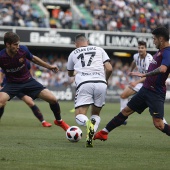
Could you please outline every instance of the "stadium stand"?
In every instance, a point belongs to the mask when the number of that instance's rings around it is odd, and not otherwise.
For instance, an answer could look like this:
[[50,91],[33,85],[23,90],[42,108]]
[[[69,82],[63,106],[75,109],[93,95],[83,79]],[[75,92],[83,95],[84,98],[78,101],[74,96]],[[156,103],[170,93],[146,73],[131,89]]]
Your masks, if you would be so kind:
[[169,28],[169,10],[170,2],[167,0],[161,0],[163,1],[155,0],[150,1],[144,0],[111,0],[113,1],[107,0],[85,0],[83,1],[76,1],[79,9],[83,6],[91,13],[93,22],[92,23],[92,28],[95,30],[121,31],[140,32],[149,32],[157,26],[155,25],[164,25]]
[[[35,27],[50,28],[70,29],[93,30],[107,31],[124,32],[152,32],[150,31],[160,24],[169,27],[170,10],[170,0],[149,0],[151,1],[143,0],[75,0],[71,3],[66,5],[61,3],[62,4],[56,4],[50,5],[38,0],[0,0],[0,25],[5,26]],[[74,85],[74,80],[68,77],[66,67],[68,54],[64,53],[56,54],[46,52],[42,50],[36,54],[46,61],[56,65],[60,68],[60,72],[56,74],[52,73],[33,64],[32,67],[33,72],[36,79],[46,86],[50,86],[55,87]],[[111,61],[114,68],[113,74],[109,81],[109,89],[118,88],[123,89],[127,83],[126,79],[127,71],[129,67],[129,63],[123,63],[119,58],[113,57]],[[168,81],[168,85],[170,86],[170,81]]]
[[[170,11],[169,13],[170,4],[169,0],[149,0],[151,1],[143,0],[79,0],[75,0],[71,3],[66,5],[61,3],[57,4],[49,5],[36,0],[4,0],[0,2],[0,24],[6,26],[15,26],[38,27],[45,27],[69,29],[86,29],[109,31],[144,32],[149,32],[157,26],[155,25],[164,25],[169,28],[169,23]],[[53,8],[49,8],[50,5]],[[40,8],[40,3],[41,5],[42,8]],[[46,13],[44,12],[46,9]],[[46,14],[49,13],[49,15]]]

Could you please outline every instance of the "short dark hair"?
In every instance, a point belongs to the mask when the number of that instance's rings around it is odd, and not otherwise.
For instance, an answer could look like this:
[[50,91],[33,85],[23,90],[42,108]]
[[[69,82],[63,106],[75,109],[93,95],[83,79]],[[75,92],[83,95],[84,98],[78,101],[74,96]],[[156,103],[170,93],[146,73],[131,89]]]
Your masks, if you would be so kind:
[[147,47],[147,45],[145,41],[138,41],[138,45],[142,45],[146,47]]
[[6,32],[4,36],[4,42],[5,46],[7,42],[8,43],[10,44],[18,42],[20,39],[20,38],[16,33],[12,32]]
[[84,39],[85,41],[86,38],[87,37],[83,34],[77,34],[75,37],[75,43],[77,40]]
[[158,26],[157,28],[152,31],[152,34],[156,36],[157,37],[161,37],[159,36],[165,37],[163,38],[167,41],[169,41],[169,32],[167,28],[163,26]]

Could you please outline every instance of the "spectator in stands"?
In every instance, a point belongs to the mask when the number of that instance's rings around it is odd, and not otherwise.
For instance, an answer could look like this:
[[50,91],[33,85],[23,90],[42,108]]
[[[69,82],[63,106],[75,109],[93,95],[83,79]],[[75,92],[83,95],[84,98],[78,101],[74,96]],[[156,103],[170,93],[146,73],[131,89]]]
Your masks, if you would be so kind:
[[[155,6],[154,2],[148,1],[136,0],[116,0],[108,1],[94,0],[96,1],[89,0],[84,7],[89,6],[87,7],[93,17],[93,21],[92,28],[95,30],[104,30],[125,31],[132,31],[130,30],[137,32],[151,32],[154,27],[155,29],[155,24],[157,25],[161,22],[164,26],[169,27],[169,18],[170,14],[169,9],[169,2],[170,0],[165,0],[161,1],[159,0],[155,1],[159,6]],[[100,27],[99,22],[99,17],[97,16],[100,16],[100,23],[104,23],[108,27]],[[117,21],[118,17],[121,20],[123,27],[119,27],[121,23]],[[155,23],[150,23],[154,17],[155,19],[156,17]],[[114,23],[115,20],[117,23],[117,27],[115,21]]]
[[89,29],[89,25],[86,19],[84,17],[80,19],[79,24],[79,29],[88,30]]

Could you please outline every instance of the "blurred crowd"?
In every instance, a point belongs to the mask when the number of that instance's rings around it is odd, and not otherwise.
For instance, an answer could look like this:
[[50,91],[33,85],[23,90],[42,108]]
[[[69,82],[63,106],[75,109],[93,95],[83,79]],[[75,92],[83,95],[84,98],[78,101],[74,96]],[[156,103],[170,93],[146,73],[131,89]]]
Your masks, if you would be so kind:
[[[75,86],[73,76],[71,79],[68,75],[67,68],[67,56],[63,54],[49,53],[51,54],[42,53],[38,53],[37,56],[41,56],[41,57],[44,61],[49,63],[53,65],[55,65],[59,68],[59,72],[58,73],[54,73],[44,68],[33,63],[31,63],[32,67],[31,68],[31,72],[34,78],[44,85],[45,86],[57,87],[66,86]],[[113,74],[109,80],[109,88],[111,89],[115,86],[116,86],[122,89],[125,85],[127,82],[127,73],[129,68],[129,64],[124,64],[120,61],[122,60],[111,60],[114,70],[113,69]]]
[[45,16],[41,16],[37,9],[32,6],[31,1],[32,0],[1,0],[0,3],[0,25],[9,26],[13,26],[32,27],[49,27],[49,20]]
[[168,0],[155,0],[150,1],[138,0],[86,0],[82,1],[77,1],[80,6],[82,6],[86,7],[93,17],[92,29],[97,30],[119,31],[143,32],[150,32],[158,25],[163,25],[167,27],[168,28],[169,26],[170,12],[170,1]]
[[[49,53],[49,54],[48,54],[44,52],[40,53],[34,53],[35,55],[40,56],[45,61],[53,65],[54,65],[58,66],[59,70],[59,72],[58,73],[54,73],[44,68],[33,63],[31,63],[32,67],[31,68],[31,72],[34,78],[45,86],[56,87],[63,87],[61,86],[70,87],[75,87],[74,78],[75,77],[70,77],[68,76],[67,67],[67,56],[64,54]],[[110,60],[113,67],[113,71],[111,76],[108,82],[108,89],[112,90],[113,89],[119,89],[123,90],[128,84],[130,82],[137,78],[138,77],[132,77],[128,76],[129,71],[130,67],[130,63],[125,63],[121,60],[119,58],[115,58]],[[167,81],[167,87],[170,88],[170,77]]]
[[31,0],[0,0],[0,25],[11,26],[41,27],[62,28],[73,29],[73,23],[77,23],[77,28],[86,30],[90,29],[95,30],[119,31],[144,32],[150,32],[158,25],[163,25],[169,28],[170,20],[170,0],[133,0],[74,0],[78,7],[81,6],[87,9],[90,13],[92,17],[92,23],[93,24],[89,25],[86,17],[82,17],[78,22],[74,21],[73,12],[71,8],[66,9],[58,8],[51,10],[49,18],[44,15],[40,14],[40,13],[31,2]]

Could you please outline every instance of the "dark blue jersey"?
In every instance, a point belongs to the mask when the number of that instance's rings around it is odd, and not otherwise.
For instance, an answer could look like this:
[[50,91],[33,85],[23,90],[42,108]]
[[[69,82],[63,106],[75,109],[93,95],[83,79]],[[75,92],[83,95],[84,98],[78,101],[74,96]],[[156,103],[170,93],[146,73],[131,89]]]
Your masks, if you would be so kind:
[[[2,88],[6,83],[6,77],[4,76],[3,79],[2,83],[1,84]],[[2,74],[3,72],[3,76],[4,74],[4,72],[1,68],[0,71]]]
[[30,60],[32,60],[33,56],[30,52],[26,46],[20,46],[18,51],[17,53],[14,57],[10,57],[6,52],[6,49],[1,50],[0,53],[0,66],[6,76],[6,81],[8,82],[19,83],[23,83],[27,81],[30,77],[32,77],[28,68],[27,63],[27,59]]
[[[7,82],[5,74],[3,70],[1,68],[0,71],[1,72],[4,74],[3,83],[2,81],[1,86],[4,86],[6,83]],[[28,70],[32,69],[31,68],[31,65],[29,61],[27,59],[26,62]]]
[[170,72],[170,47],[166,47],[166,48],[159,50],[153,57],[153,59],[150,64],[148,70],[148,72],[152,71],[157,68],[163,65],[167,66],[168,70],[164,73],[153,76],[150,76],[146,77],[145,81],[143,86],[146,88],[156,92],[162,93],[166,93],[166,87],[165,83],[167,79]]

